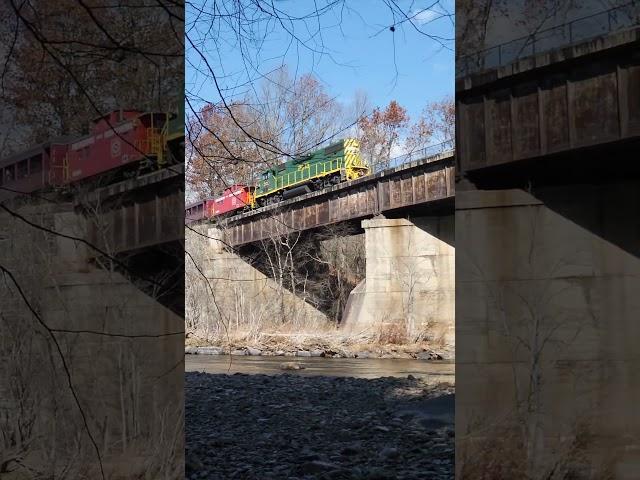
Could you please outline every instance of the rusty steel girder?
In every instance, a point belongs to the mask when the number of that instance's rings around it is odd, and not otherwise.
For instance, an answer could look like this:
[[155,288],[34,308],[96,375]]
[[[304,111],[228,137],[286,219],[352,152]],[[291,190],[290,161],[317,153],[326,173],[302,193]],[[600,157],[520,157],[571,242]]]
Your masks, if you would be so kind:
[[640,27],[580,44],[528,57],[508,65],[465,77],[456,79],[456,105],[458,144],[458,171],[460,175],[479,169],[570,152],[578,149],[640,138]]
[[175,241],[184,242],[184,177],[182,164],[134,180],[130,180],[95,191],[86,197],[82,203],[87,221],[89,241],[110,254],[128,252]]

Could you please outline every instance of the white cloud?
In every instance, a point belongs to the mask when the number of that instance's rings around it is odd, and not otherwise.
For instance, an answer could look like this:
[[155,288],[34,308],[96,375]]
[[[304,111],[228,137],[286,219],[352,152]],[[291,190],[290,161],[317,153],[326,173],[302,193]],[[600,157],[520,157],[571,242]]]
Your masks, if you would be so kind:
[[428,9],[418,11],[414,11],[410,16],[413,20],[415,22],[419,24],[425,24],[437,18],[443,14],[436,11]]
[[390,152],[390,158],[394,158],[405,154],[408,153],[408,149],[404,142],[401,144],[396,144],[392,145]]

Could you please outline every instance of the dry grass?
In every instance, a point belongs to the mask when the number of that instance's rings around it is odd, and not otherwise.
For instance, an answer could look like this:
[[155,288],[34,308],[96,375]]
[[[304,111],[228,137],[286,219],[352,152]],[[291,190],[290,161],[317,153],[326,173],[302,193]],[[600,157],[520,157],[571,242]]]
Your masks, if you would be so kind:
[[[523,479],[528,480],[576,480],[590,478],[609,480],[615,478],[611,462],[599,463],[593,455],[594,439],[585,421],[577,421],[572,434],[554,438],[549,436],[538,449],[529,449],[526,440],[522,423],[511,418],[498,425],[478,427],[483,435],[460,437],[457,431],[458,445],[456,455],[457,462],[456,477],[465,480]],[[537,462],[532,463],[528,455],[536,456]]]

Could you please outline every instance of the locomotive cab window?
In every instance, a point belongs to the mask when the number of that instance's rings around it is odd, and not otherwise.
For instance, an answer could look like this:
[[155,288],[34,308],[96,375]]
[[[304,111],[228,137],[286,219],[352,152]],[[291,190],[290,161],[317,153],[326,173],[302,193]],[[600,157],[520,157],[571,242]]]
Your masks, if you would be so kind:
[[336,153],[340,151],[343,147],[342,143],[336,143],[338,144],[331,145],[325,148],[324,151],[326,155],[331,155]]

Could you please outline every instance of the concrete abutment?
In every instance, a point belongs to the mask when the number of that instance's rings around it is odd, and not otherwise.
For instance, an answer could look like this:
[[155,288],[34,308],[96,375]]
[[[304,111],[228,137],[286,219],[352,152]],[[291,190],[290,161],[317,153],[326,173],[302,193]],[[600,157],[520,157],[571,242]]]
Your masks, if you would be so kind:
[[410,337],[426,336],[426,340],[435,341],[451,347],[455,344],[454,304],[455,294],[455,272],[454,219],[453,215],[405,219],[376,218],[361,221],[365,232],[366,258],[366,279],[352,291],[344,314],[341,328],[349,332],[371,333],[402,330]]
[[253,266],[238,254],[229,251],[223,240],[223,233],[221,229],[214,227],[203,229],[206,239],[187,232],[187,236],[194,244],[193,251],[204,253],[195,260],[203,266],[201,273],[192,269],[193,263],[189,259],[187,272],[188,280],[186,296],[193,299],[186,317],[207,319],[209,334],[214,337],[221,337],[219,328],[224,328],[223,324],[234,329],[237,334],[243,331],[248,335],[257,332],[262,324],[288,324],[301,326],[327,322],[327,317],[304,299],[304,294],[297,296]]

